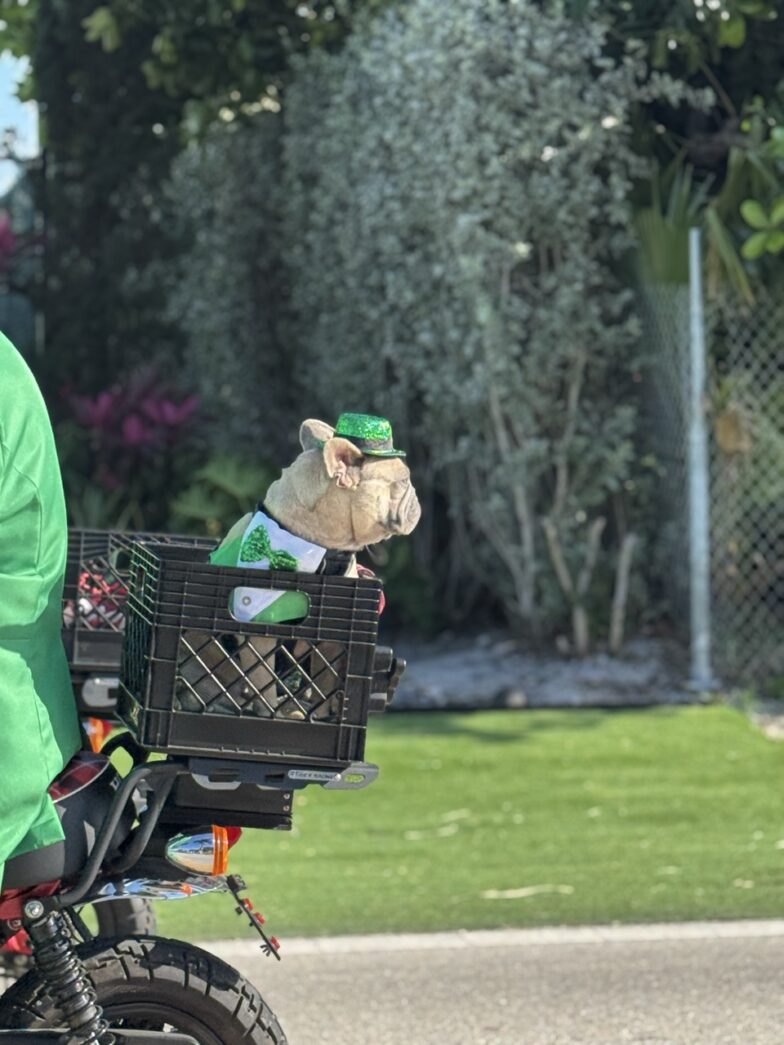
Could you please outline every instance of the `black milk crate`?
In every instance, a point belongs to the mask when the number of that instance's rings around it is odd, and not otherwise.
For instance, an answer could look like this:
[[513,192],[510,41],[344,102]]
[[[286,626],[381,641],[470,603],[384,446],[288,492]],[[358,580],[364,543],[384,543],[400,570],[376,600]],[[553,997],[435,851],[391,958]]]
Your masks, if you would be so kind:
[[[142,544],[134,546],[127,624],[120,681],[119,714],[139,742],[148,749],[182,755],[263,761],[338,771],[363,758],[377,636],[380,580],[209,565],[206,551],[191,548]],[[246,623],[234,618],[229,604],[237,588],[303,592],[309,602],[306,617],[294,623]]]
[[[120,664],[132,546],[139,541],[174,543],[211,549],[217,544],[213,538],[143,532],[132,532],[71,528],[69,533],[63,604],[63,640],[70,665],[78,683],[89,673],[118,674]],[[82,711],[96,715],[95,709],[85,706]]]

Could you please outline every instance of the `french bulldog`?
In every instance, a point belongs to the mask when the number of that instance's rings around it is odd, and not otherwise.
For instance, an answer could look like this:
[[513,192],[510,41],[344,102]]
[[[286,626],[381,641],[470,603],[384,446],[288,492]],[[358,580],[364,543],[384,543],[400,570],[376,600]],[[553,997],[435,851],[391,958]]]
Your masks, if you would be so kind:
[[311,419],[302,423],[300,430],[301,452],[268,489],[264,504],[269,513],[291,533],[328,549],[356,551],[394,536],[410,534],[419,521],[421,510],[408,467],[401,456],[368,455],[349,439],[335,434],[335,430],[325,422]]
[[[302,423],[299,434],[302,451],[271,485],[257,513],[248,513],[233,526],[211,560],[221,564],[359,576],[364,568],[357,565],[355,553],[368,545],[413,532],[422,511],[402,452],[394,449],[388,422],[365,415],[341,415],[336,428],[313,418]],[[182,640],[194,653],[183,661],[177,704],[184,710],[295,719],[330,718],[335,715],[341,650],[335,643],[319,643],[316,651],[303,641],[282,643],[262,636],[212,636],[186,631]],[[286,596],[261,590],[241,589],[250,605],[245,611],[236,599],[231,613],[239,620],[278,621],[296,619],[285,615]],[[374,434],[368,437],[352,434],[368,429]],[[370,422],[383,422],[380,428]]]

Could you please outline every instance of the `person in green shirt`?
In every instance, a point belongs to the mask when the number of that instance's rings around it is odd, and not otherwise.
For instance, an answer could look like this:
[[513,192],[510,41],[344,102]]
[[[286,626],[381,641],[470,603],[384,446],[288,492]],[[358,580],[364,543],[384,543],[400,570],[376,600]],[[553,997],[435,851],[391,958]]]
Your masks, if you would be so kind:
[[9,340],[0,334],[0,883],[4,864],[10,857],[56,843],[63,838],[60,822],[46,789],[81,746],[81,736],[69,670],[61,639],[63,582],[67,547],[67,521],[62,483],[54,439],[44,401],[29,368]]

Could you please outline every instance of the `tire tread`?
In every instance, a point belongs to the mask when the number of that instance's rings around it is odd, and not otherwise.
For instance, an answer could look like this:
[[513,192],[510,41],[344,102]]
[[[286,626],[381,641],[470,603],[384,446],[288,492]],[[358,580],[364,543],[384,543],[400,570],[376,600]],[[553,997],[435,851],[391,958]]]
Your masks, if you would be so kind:
[[[94,980],[100,1003],[109,1006],[110,998],[102,997],[102,985],[109,990],[116,979],[140,985],[167,982],[176,984],[178,992],[185,991],[198,994],[210,1003],[209,1009],[228,1026],[210,1029],[215,1034],[232,1034],[232,1040],[240,1040],[251,1045],[286,1045],[286,1038],[276,1017],[257,990],[222,960],[192,945],[156,937],[135,937],[115,940],[97,939],[79,947],[78,952]],[[15,984],[0,1001],[0,1028],[19,1029],[41,1025],[52,1014],[52,1004],[34,968]]]

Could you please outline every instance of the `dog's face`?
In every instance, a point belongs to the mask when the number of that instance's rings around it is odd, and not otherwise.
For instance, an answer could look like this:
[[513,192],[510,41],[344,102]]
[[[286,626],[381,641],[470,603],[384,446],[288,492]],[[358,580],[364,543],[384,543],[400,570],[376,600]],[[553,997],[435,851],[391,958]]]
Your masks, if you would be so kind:
[[419,521],[421,510],[408,468],[403,459],[366,456],[350,441],[334,435],[334,430],[323,422],[309,419],[300,428],[300,440],[303,451],[268,490],[264,504],[280,524],[293,533],[328,548],[347,550],[355,550],[391,537],[410,533]]

